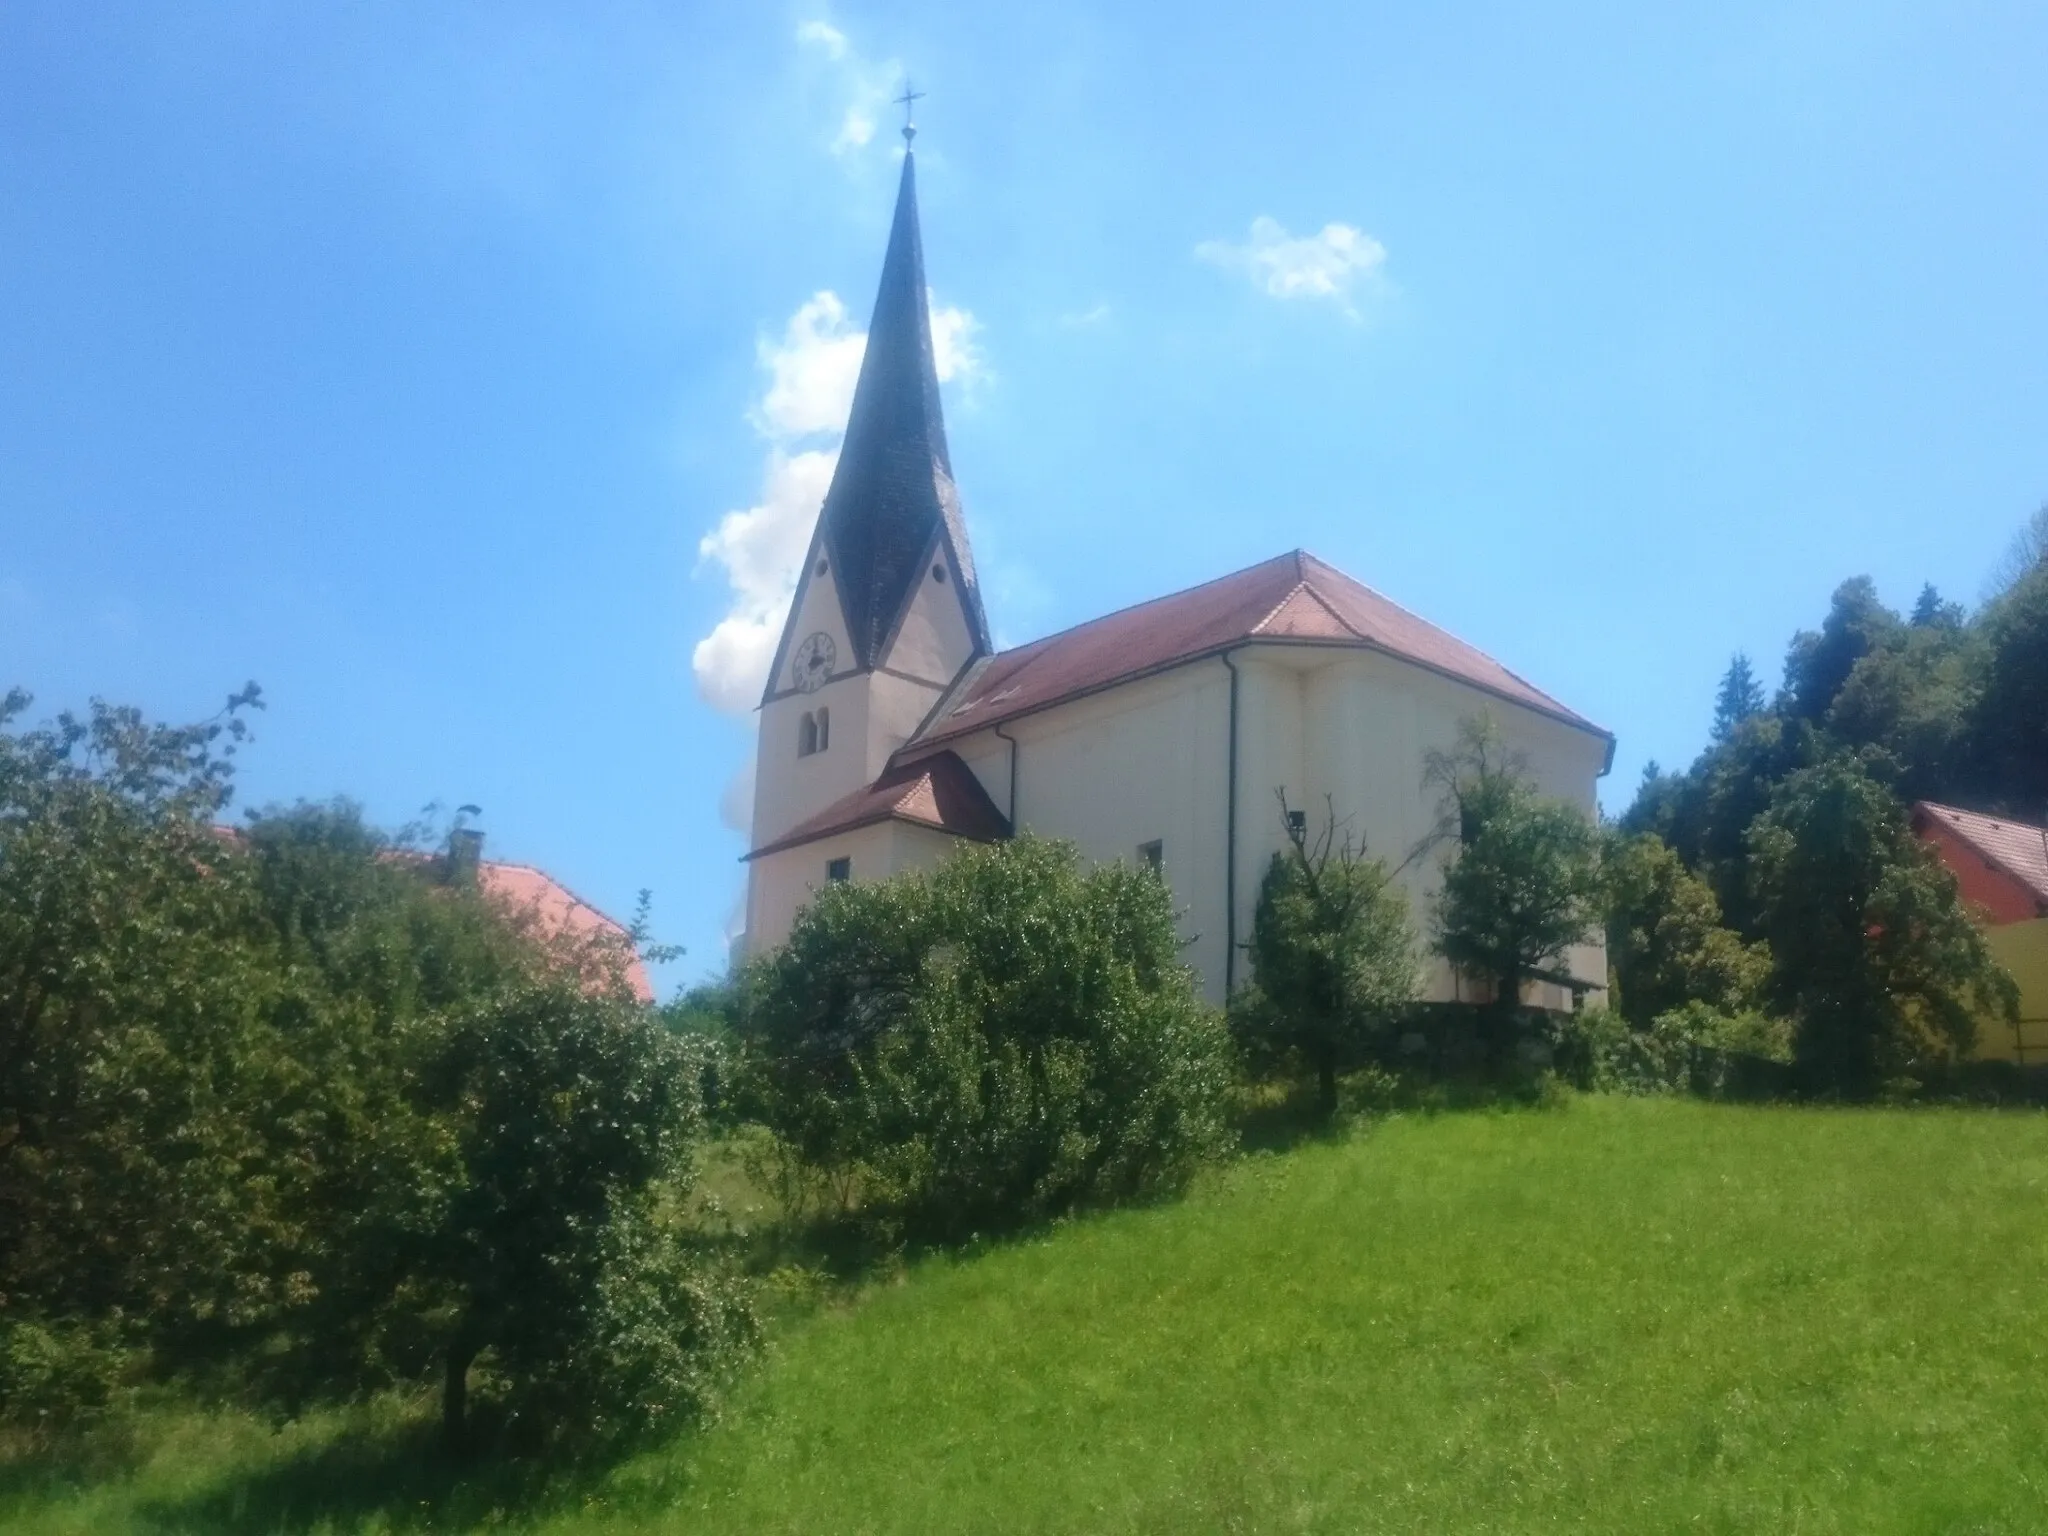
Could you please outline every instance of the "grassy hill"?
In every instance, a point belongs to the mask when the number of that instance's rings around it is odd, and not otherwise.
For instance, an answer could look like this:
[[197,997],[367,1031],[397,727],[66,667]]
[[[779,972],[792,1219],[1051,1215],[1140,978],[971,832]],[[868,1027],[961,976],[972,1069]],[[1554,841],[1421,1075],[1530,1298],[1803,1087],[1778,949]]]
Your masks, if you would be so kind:
[[153,1450],[135,1470],[69,1486],[37,1470],[0,1495],[0,1527],[13,1532],[464,1529],[482,1523],[559,1532],[1113,1531],[1572,1531],[2035,1532],[2048,1523],[2048,1116],[1957,1111],[1743,1109],[1682,1102],[1584,1099],[1560,1111],[1398,1117],[1345,1140],[1247,1160],[1182,1205],[1079,1222],[1032,1241],[924,1265],[788,1324],[722,1424],[594,1480],[537,1494],[503,1481],[450,1485],[416,1460],[359,1448],[336,1416],[275,1436],[242,1419],[191,1419],[158,1428]]

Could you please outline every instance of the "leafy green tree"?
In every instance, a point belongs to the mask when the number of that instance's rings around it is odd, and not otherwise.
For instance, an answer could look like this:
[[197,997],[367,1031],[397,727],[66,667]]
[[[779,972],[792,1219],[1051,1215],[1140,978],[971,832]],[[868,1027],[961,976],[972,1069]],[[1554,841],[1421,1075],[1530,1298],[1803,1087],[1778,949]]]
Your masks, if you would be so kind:
[[282,1220],[266,1129],[297,1068],[265,1021],[282,988],[254,915],[246,871],[209,823],[229,799],[234,751],[246,735],[245,711],[259,702],[251,687],[212,722],[167,728],[96,700],[85,717],[63,714],[46,727],[10,729],[30,703],[18,690],[0,701],[0,1303],[8,1323],[66,1318],[111,1347],[150,1328],[183,1332],[244,1326],[277,1306],[288,1278],[267,1262],[261,1235]]
[[2044,503],[2031,516],[2014,536],[1992,573],[1988,586],[1988,597],[1993,603],[2031,573],[2048,563],[2048,503]]
[[1649,1028],[1660,1015],[1698,1003],[1724,1014],[1740,1014],[1754,1007],[1769,971],[1769,951],[1762,945],[1749,945],[1722,924],[1719,904],[1707,883],[1688,871],[1674,850],[1652,834],[1610,833],[1602,862],[1607,904],[1606,926],[1608,961],[1615,983],[1614,1008],[1636,1028]]
[[1801,631],[1793,637],[1786,660],[1784,712],[1794,717],[1817,722],[1824,718],[1857,661],[1901,626],[1899,616],[1880,601],[1870,578],[1861,575],[1839,585],[1832,597],[1830,611],[1819,632]]
[[1432,912],[1437,951],[1459,972],[1493,985],[1496,1008],[1505,1019],[1517,1013],[1526,980],[1556,976],[1569,948],[1587,940],[1600,925],[1599,835],[1591,819],[1580,809],[1540,795],[1522,760],[1507,749],[1490,718],[1464,721],[1455,750],[1429,756],[1426,781],[1440,789],[1438,840],[1452,849]]
[[1980,1014],[2016,1014],[2017,992],[1960,903],[1954,879],[1912,834],[1905,808],[1872,771],[1872,757],[1835,753],[1789,776],[1750,833],[1751,871],[1773,960],[1768,989],[1776,1008],[1795,1022],[1795,1061],[1808,1087],[1859,1094],[1968,1052]]
[[1973,761],[1972,780],[1982,801],[2028,819],[2048,819],[2048,557],[2043,557],[1986,608],[1981,627],[1988,653],[1982,688],[1970,716],[1970,745]]
[[[672,1212],[693,1181],[692,1151],[701,1129],[697,1060],[689,1045],[619,990],[607,995],[557,973],[478,1006],[454,1031],[438,1063],[435,1099],[453,1132],[455,1175],[432,1203],[411,1281],[421,1334],[433,1336],[442,1363],[443,1428],[453,1445],[468,1440],[471,1370],[485,1356],[510,1433],[529,1444],[573,1431],[636,1432],[699,1415],[753,1338],[753,1320],[743,1294],[695,1251]],[[409,1200],[397,1212],[402,1227],[416,1211]]]
[[1763,712],[1765,705],[1763,689],[1755,676],[1748,655],[1738,652],[1732,659],[1718,690],[1712,735],[1716,741],[1726,741],[1745,722]]
[[1972,721],[1983,686],[1987,649],[1980,634],[1958,625],[1932,623],[1891,630],[1857,661],[1826,714],[1827,732],[1834,742],[1849,748],[1878,747],[1899,767],[1898,787],[1907,798],[1940,798],[1955,791],[1970,767]]
[[1262,881],[1253,920],[1250,950],[1253,978],[1241,997],[1232,1000],[1232,1020],[1249,1052],[1296,1056],[1309,1065],[1316,1083],[1318,1111],[1327,1119],[1338,1109],[1338,1072],[1364,1059],[1373,1045],[1381,1043],[1416,994],[1418,947],[1406,897],[1382,859],[1369,857],[1338,825],[1332,809],[1314,840],[1288,818],[1284,798],[1280,805],[1289,847],[1274,854]]
[[1908,621],[1911,627],[1956,630],[1962,627],[1966,618],[1964,610],[1960,604],[1943,600],[1933,582],[1926,582],[1923,586]]
[[827,887],[799,915],[787,943],[748,970],[740,1024],[758,1113],[800,1161],[844,1200],[860,1197],[869,1214],[938,1238],[1176,1188],[1223,1145],[1231,1067],[1227,1032],[1195,994],[1166,888],[1152,873],[1113,865],[1084,872],[1072,846],[1024,835],[1006,844],[957,851],[931,872]]
[[[480,1364],[491,1402],[519,1428],[601,1433],[695,1411],[746,1342],[744,1303],[674,1223],[699,1120],[694,1049],[632,1000],[625,973],[631,943],[562,941],[468,886],[439,879],[433,859],[376,835],[345,803],[264,813],[237,834],[213,824],[227,804],[251,688],[213,722],[170,728],[103,704],[40,728],[0,729],[0,1413],[48,1415],[101,1397],[132,1368],[198,1372],[296,1404],[440,1373],[462,1430],[470,1366]],[[0,709],[0,727],[16,721],[29,702],[16,693]]]

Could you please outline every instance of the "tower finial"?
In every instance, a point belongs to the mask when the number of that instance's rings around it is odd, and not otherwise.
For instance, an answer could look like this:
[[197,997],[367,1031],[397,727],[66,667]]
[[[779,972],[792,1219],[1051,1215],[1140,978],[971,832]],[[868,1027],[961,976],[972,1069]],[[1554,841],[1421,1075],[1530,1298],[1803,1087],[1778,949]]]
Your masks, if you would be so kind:
[[901,105],[905,108],[905,121],[901,132],[908,150],[917,132],[913,117],[913,105],[916,100],[922,99],[926,93],[916,91],[906,76],[903,94],[894,99],[894,104]]

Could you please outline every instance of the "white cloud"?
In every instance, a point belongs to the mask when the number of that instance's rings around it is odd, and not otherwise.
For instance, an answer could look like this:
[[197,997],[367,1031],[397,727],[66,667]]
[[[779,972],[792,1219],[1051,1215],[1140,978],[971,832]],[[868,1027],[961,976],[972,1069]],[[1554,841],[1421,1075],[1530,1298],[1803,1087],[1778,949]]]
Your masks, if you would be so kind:
[[981,326],[972,313],[959,307],[940,305],[934,299],[930,314],[935,370],[940,383],[958,381],[970,391],[989,377],[976,337]]
[[803,22],[797,29],[796,37],[800,44],[814,45],[822,49],[828,58],[836,61],[845,58],[849,47],[848,41],[843,33],[828,23],[821,20]]
[[[760,493],[752,506],[726,512],[699,543],[699,561],[721,567],[732,595],[726,614],[693,650],[693,670],[700,695],[721,712],[744,715],[759,701],[818,513],[831,480],[866,341],[865,333],[851,329],[843,302],[831,291],[820,291],[796,310],[777,339],[762,338],[756,352],[768,382],[748,417],[768,445]],[[988,376],[976,338],[979,322],[964,308],[934,305],[931,319],[938,379],[972,385]]]
[[1275,219],[1262,215],[1252,221],[1247,239],[1241,243],[1206,241],[1195,247],[1196,257],[1225,269],[1244,272],[1259,291],[1278,299],[1327,299],[1335,302],[1343,312],[1356,319],[1357,312],[1352,300],[1354,285],[1377,277],[1386,260],[1386,250],[1378,241],[1351,225],[1333,222],[1314,235],[1293,236]]
[[752,416],[755,427],[773,442],[842,431],[849,409],[865,344],[865,333],[851,328],[845,304],[831,291],[819,291],[790,317],[780,341],[757,341],[757,358],[770,375],[770,385]]
[[1073,329],[1093,328],[1103,323],[1111,316],[1111,306],[1104,300],[1085,310],[1067,312],[1060,315],[1057,322],[1062,328]]
[[719,812],[722,823],[730,829],[745,835],[750,832],[752,823],[756,766],[754,758],[750,755],[743,767],[729,780],[720,797]]
[[816,51],[830,65],[841,102],[839,124],[829,146],[834,155],[845,155],[862,149],[873,140],[880,119],[903,72],[898,60],[871,61],[854,48],[844,33],[823,20],[803,22],[795,31],[798,45]]

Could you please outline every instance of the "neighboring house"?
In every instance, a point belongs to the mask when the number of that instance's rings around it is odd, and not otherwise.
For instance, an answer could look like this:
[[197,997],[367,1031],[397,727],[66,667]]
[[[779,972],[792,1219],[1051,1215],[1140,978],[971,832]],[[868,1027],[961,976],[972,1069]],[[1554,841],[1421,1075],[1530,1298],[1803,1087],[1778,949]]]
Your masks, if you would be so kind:
[[[631,957],[625,974],[634,993],[642,1002],[654,1002],[655,994],[645,966],[632,943],[627,927],[587,902],[545,872],[528,865],[475,858],[476,881],[481,894],[514,913],[529,916],[541,933],[579,940],[606,940],[621,945]],[[481,854],[481,833],[458,833],[456,837],[475,836],[477,855]]]
[[[481,859],[484,834],[475,828],[456,828],[440,855],[398,850],[382,855],[421,870],[440,885],[474,883],[479,892],[516,920],[531,923],[533,931],[547,937],[622,946],[620,951],[631,956],[626,973],[631,990],[642,1002],[653,1002],[656,994],[627,927],[597,909],[542,870],[522,864]],[[235,827],[215,826],[213,835],[239,845],[245,835]]]
[[2048,1063],[2048,828],[1923,801],[1912,807],[1913,831],[1932,847],[1957,880],[1964,899],[1975,907],[1992,951],[2021,986],[2020,1021],[2016,1028],[2000,1018],[1982,1021],[1976,1056],[2037,1064]]
[[[1427,754],[1454,746],[1462,719],[1488,713],[1546,793],[1594,814],[1596,782],[1612,761],[1613,737],[1487,656],[1300,550],[1001,653],[994,652],[945,441],[931,340],[911,157],[907,153],[875,310],[840,458],[815,530],[761,705],[743,954],[780,944],[801,907],[826,880],[876,878],[932,864],[960,841],[990,842],[1024,828],[1073,840],[1088,859],[1150,864],[1170,883],[1207,997],[1219,1002],[1242,977],[1256,893],[1269,858],[1287,842],[1280,801],[1318,824],[1330,808],[1372,852],[1400,865],[1437,824],[1436,793],[1423,784]],[[1442,866],[1435,853],[1403,869],[1419,923]],[[1569,971],[1587,990],[1605,986],[1605,952],[1597,941],[1572,952]],[[1569,1008],[1570,988],[1538,982],[1529,1002]],[[1456,997],[1459,981],[1438,966],[1426,995]]]

